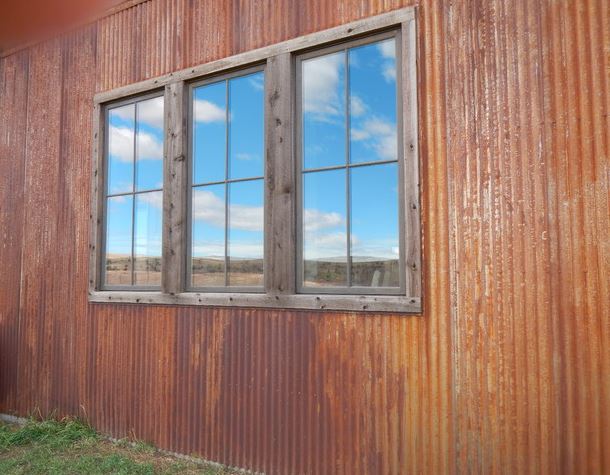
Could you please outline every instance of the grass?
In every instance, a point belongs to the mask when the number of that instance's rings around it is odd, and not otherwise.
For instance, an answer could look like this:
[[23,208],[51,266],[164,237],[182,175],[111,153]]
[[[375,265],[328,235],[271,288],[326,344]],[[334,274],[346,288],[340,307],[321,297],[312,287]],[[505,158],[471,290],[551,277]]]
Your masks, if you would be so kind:
[[107,474],[128,475],[178,474],[228,475],[236,473],[232,471],[207,464],[184,460],[162,453],[147,443],[124,440],[113,442],[102,437],[90,427],[79,420],[67,418],[59,421],[53,420],[38,421],[30,418],[23,426],[0,423],[0,474]]

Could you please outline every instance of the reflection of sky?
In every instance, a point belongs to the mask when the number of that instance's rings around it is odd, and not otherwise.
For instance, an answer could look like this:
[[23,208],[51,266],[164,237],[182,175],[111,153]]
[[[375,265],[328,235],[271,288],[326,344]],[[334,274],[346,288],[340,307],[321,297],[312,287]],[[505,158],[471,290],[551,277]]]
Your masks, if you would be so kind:
[[389,164],[351,168],[351,228],[352,254],[355,261],[358,256],[366,257],[375,256],[394,259],[398,258],[398,170],[396,162]]
[[135,210],[134,249],[135,257],[156,256],[161,257],[162,229],[162,191],[145,193],[136,195]]
[[346,208],[346,186],[345,169],[334,170],[308,173],[303,176],[304,205],[304,244],[303,253],[305,259],[347,257]]
[[[163,183],[163,96],[108,110],[108,166],[107,191],[108,195],[161,188]],[[135,213],[134,245],[136,256],[161,256],[162,192],[148,192],[135,195],[113,196],[107,199],[106,224],[106,254],[131,255],[132,245],[132,220]],[[135,161],[136,171],[134,191],[134,141],[136,153]]]
[[132,219],[132,214],[133,198],[130,196],[121,196],[108,198],[107,207],[107,224],[106,255],[131,255],[131,245],[132,229],[131,225]]
[[[193,185],[236,179],[262,177],[264,173],[263,161],[264,155],[264,72],[250,74],[198,87],[193,90]],[[222,258],[225,253],[225,194],[228,193],[229,204],[228,223],[228,255],[233,258],[263,258],[263,179],[236,183],[196,186],[192,195],[192,257]],[[227,158],[229,164],[228,177],[225,169]]]
[[263,185],[263,180],[256,180],[229,184],[229,246],[228,253],[230,258],[263,258]]
[[[346,137],[349,133],[349,157],[351,163],[397,160],[397,137],[395,39],[390,39],[303,61],[303,165],[306,169],[346,164],[347,155],[345,149]],[[353,168],[351,172],[351,225],[352,255],[355,259],[369,257],[388,259],[398,259],[398,172],[396,164]],[[345,170],[320,172],[311,172],[303,175],[304,210],[304,244],[304,259],[339,258],[345,255],[347,227],[346,211]],[[350,116],[346,121],[345,89],[349,90]],[[348,65],[347,75],[345,71],[346,61]],[[350,130],[346,132],[347,123]]]

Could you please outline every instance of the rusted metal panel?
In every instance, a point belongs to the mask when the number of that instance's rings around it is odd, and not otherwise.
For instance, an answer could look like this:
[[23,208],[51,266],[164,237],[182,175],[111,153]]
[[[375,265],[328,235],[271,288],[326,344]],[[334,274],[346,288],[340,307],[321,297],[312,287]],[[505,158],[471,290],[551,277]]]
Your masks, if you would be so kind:
[[13,55],[0,63],[0,169],[2,176],[0,180],[0,263],[2,268],[0,272],[0,404],[11,407],[15,405],[15,388],[17,384],[18,372],[17,364],[19,311],[21,276],[20,277],[23,222],[23,192],[26,115],[22,112],[27,103],[28,69],[28,51]]
[[418,6],[420,137],[422,168],[423,315],[419,317],[322,312],[96,304],[87,304],[87,275],[92,97],[95,93],[411,4],[400,0],[219,1],[152,0],[119,10],[79,32],[0,59],[0,237],[0,357],[0,411],[26,414],[34,409],[86,416],[98,429],[117,437],[132,435],[169,449],[267,473],[299,473],[610,472],[610,365],[609,125],[610,91],[610,6],[605,0],[527,2],[422,0]]
[[608,25],[599,21],[608,17],[608,2],[582,2],[458,2],[448,11],[447,34],[452,39],[446,74],[461,86],[448,91],[448,182],[450,189],[451,252],[453,261],[454,366],[457,461],[459,471],[488,472],[501,465],[508,473],[607,472],[610,468],[607,416],[610,405],[608,356],[607,352],[610,296],[608,292],[608,135]]

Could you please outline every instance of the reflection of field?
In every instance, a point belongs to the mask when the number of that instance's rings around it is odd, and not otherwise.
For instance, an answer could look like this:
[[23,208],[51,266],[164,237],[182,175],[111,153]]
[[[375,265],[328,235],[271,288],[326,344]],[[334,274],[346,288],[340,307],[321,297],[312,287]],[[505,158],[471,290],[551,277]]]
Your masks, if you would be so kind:
[[[395,287],[399,286],[399,265],[398,260],[392,260],[368,258],[358,258],[354,257],[352,260],[352,286],[375,287]],[[347,281],[347,265],[345,260],[333,259],[328,261],[320,260],[306,260],[304,263],[304,275],[305,285],[309,287],[340,286],[345,286]]]
[[[152,286],[158,286],[161,282],[161,257],[136,257],[135,262],[134,275],[135,285]],[[131,285],[131,258],[127,256],[108,255],[106,261],[106,285]]]
[[[388,260],[369,258],[352,258],[352,285],[368,287],[399,287],[399,260]],[[304,264],[305,285],[313,287],[336,286],[345,286],[347,281],[346,275],[347,269],[345,260],[334,259],[326,261],[318,260],[307,260]],[[197,287],[224,287],[224,258],[192,258],[192,286]],[[263,259],[232,259],[229,264],[229,286],[263,286]],[[138,257],[135,261],[135,284],[159,286],[161,282],[161,257]],[[127,256],[108,256],[106,263],[106,285],[131,285],[131,259]]]
[[[225,285],[224,278],[224,258],[193,258],[192,263],[192,285],[195,287],[208,287],[215,286],[222,287]],[[231,259],[229,263],[229,285],[234,286],[263,286],[263,259]]]

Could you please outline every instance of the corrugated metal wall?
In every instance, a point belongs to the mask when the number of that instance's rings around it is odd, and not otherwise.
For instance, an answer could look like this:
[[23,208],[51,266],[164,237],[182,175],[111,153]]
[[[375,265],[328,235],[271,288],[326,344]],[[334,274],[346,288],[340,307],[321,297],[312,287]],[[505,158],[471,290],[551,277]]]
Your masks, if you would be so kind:
[[114,14],[69,37],[39,45],[0,59],[0,411],[22,414],[35,410],[84,415],[99,429],[116,437],[133,435],[168,449],[269,473],[450,473],[455,472],[610,473],[610,244],[609,213],[610,5],[606,0],[486,1],[422,0],[418,10],[420,59],[420,108],[423,181],[424,315],[419,317],[236,309],[178,308],[87,303],[88,234],[91,109],[93,93],[404,6],[404,1],[254,0],[151,0]]

